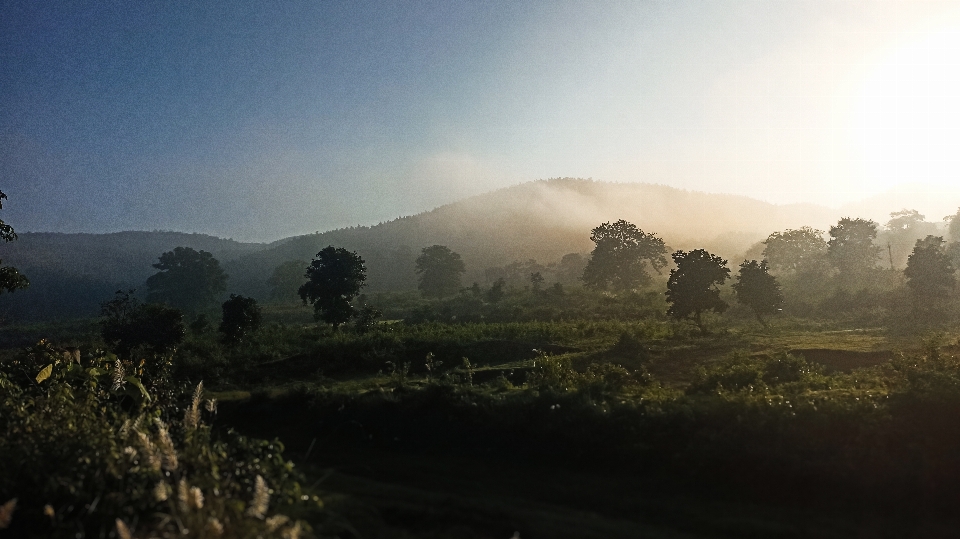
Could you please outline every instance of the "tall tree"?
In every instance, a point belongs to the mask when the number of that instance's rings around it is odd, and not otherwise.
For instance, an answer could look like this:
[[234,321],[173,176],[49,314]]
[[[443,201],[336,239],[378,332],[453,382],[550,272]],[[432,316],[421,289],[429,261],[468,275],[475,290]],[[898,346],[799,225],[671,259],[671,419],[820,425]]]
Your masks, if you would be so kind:
[[951,258],[943,247],[944,241],[942,237],[929,235],[925,238],[916,241],[912,254],[908,258],[907,266],[904,273],[913,296],[915,311],[932,310],[955,289],[956,281],[954,276],[955,270]]
[[789,229],[783,232],[773,232],[764,242],[763,258],[768,262],[769,269],[779,274],[797,274],[822,271],[824,260],[828,247],[827,243],[823,238],[824,232],[810,227],[803,227],[797,230]]
[[441,298],[458,292],[461,287],[461,276],[465,271],[465,266],[459,254],[452,251],[447,246],[434,245],[423,249],[421,254],[416,260],[416,271],[419,281],[418,288],[425,297],[434,297]]
[[663,240],[652,233],[646,233],[634,225],[624,220],[619,220],[613,223],[604,223],[592,230],[590,239],[596,244],[583,273],[582,280],[587,287],[602,290],[624,291],[635,289],[650,283],[651,278],[645,269],[648,263],[658,274],[667,264],[665,256],[667,250]]
[[[17,290],[29,287],[29,280],[24,276],[14,267],[0,265],[0,293],[7,292],[13,292]],[[6,243],[16,240],[17,236],[14,230],[11,226],[0,220],[0,240]],[[0,192],[0,209],[2,209],[2,201],[8,198],[1,190]]]
[[707,330],[701,314],[706,311],[723,312],[728,308],[728,304],[720,298],[719,286],[723,284],[729,276],[730,271],[725,260],[702,249],[697,249],[689,252],[679,250],[671,255],[677,267],[671,271],[668,281],[666,296],[669,303],[668,314],[676,319],[692,318],[703,335]]
[[880,256],[881,248],[873,243],[877,235],[877,224],[872,220],[841,218],[836,226],[831,227],[830,232],[831,238],[828,242],[828,255],[839,272],[839,277],[841,288],[863,288],[867,283],[867,279],[871,270],[875,269]]
[[768,326],[763,315],[773,315],[780,311],[783,304],[783,295],[777,278],[769,273],[766,260],[759,262],[752,260],[741,263],[739,272],[737,276],[737,281],[732,286],[739,303],[746,305],[752,309],[757,319],[764,326]]
[[148,289],[147,302],[164,303],[191,313],[200,311],[216,303],[221,294],[225,291],[228,277],[212,254],[202,250],[198,251],[188,247],[177,247],[172,251],[163,253],[154,267],[160,271],[147,279],[146,284]]
[[356,314],[352,303],[353,299],[358,295],[366,280],[366,270],[363,259],[358,255],[345,249],[328,246],[319,252],[306,269],[307,282],[300,287],[298,292],[304,303],[313,303],[315,312],[315,318],[330,324],[336,329]]

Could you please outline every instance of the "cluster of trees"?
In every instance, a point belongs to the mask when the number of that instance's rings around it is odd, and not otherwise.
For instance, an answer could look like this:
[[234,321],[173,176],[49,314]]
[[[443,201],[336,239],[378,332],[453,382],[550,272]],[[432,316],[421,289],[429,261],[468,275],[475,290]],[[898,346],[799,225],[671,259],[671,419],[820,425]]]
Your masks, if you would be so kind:
[[[926,234],[913,239],[901,273],[897,261],[895,245],[930,229],[923,216],[913,209],[891,213],[891,219],[882,230],[874,220],[843,218],[826,233],[809,227],[772,233],[764,242],[763,257],[767,260],[772,272],[783,281],[793,300],[799,303],[831,294],[840,294],[893,287],[901,274],[910,293],[914,314],[927,314],[940,312],[951,298],[956,282],[955,272],[960,261],[960,218],[950,216],[948,229],[949,243],[942,235]],[[887,240],[885,248],[877,238],[882,236]]]
[[[145,304],[136,298],[134,290],[117,291],[113,299],[101,305],[101,336],[121,357],[132,357],[135,351],[143,351],[161,355],[171,352],[184,341],[187,330],[184,318],[186,313],[195,317],[189,328],[196,333],[205,332],[209,326],[205,310],[215,303],[225,290],[228,277],[214,257],[208,252],[185,247],[178,247],[171,251],[163,253],[153,267],[160,270],[146,281],[148,291]],[[222,319],[218,329],[224,342],[228,344],[238,344],[246,340],[262,326],[262,311],[255,299],[233,294],[221,305]]]
[[[766,325],[768,317],[782,311],[785,300],[783,280],[790,289],[810,297],[813,288],[833,287],[842,290],[856,290],[870,284],[883,269],[879,264],[883,250],[877,243],[878,226],[874,221],[845,217],[829,230],[829,241],[823,232],[809,227],[772,233],[764,243],[762,258],[743,260],[731,286],[736,301],[752,310],[759,323]],[[556,282],[564,270],[579,269],[578,281],[588,288],[614,294],[646,288],[666,269],[668,248],[663,240],[625,220],[603,223],[590,232],[594,248],[588,259],[572,253],[559,263],[544,267],[532,260],[486,270],[492,285],[482,297],[493,304],[503,296],[505,286],[522,284],[537,292],[550,275]],[[331,247],[322,250],[299,278],[303,262],[294,261],[278,266],[271,279],[276,294],[288,294],[296,286],[302,301],[314,304],[317,319],[338,326],[360,315],[353,303],[365,282],[365,266],[358,254]],[[720,293],[731,274],[726,260],[703,249],[672,252],[673,265],[666,282],[667,314],[678,319],[690,319],[705,333],[705,312],[723,313],[729,306]],[[916,242],[902,273],[913,296],[915,310],[926,310],[953,291],[955,263],[942,237],[930,235]],[[480,297],[479,284],[465,289],[460,282],[466,266],[459,254],[440,244],[424,248],[416,261],[417,286],[424,297],[438,299],[469,291]],[[923,216],[911,211],[894,212],[887,231],[915,230]],[[953,223],[960,238],[960,218]],[[892,249],[886,250],[892,261]]]

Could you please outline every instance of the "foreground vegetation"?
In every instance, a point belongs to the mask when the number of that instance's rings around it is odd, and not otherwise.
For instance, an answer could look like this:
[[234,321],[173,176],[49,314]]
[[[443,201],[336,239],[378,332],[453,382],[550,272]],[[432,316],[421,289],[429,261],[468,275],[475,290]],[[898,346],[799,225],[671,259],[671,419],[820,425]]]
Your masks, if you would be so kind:
[[[855,320],[780,319],[765,329],[747,314],[712,320],[714,330],[704,337],[695,325],[655,315],[625,316],[616,310],[643,305],[642,294],[628,302],[608,301],[593,318],[465,322],[388,320],[367,328],[317,326],[306,307],[265,308],[263,328],[240,343],[198,326],[175,351],[162,355],[142,349],[126,361],[104,351],[100,335],[76,325],[60,328],[60,340],[4,352],[0,425],[1,495],[18,499],[9,525],[59,536],[119,534],[121,523],[135,536],[190,533],[206,536],[253,536],[272,533],[351,537],[484,536],[564,537],[667,535],[670,530],[705,536],[851,535],[874,521],[883,522],[889,536],[950,530],[958,496],[960,432],[953,419],[960,410],[960,348],[953,333],[909,333],[856,326]],[[450,507],[424,513],[428,491],[457,496]],[[266,511],[251,511],[260,480],[271,490]],[[422,312],[414,299],[397,297],[386,312]],[[603,297],[569,293],[568,300],[590,303]],[[80,360],[62,355],[78,347]],[[724,519],[738,513],[737,525]]]

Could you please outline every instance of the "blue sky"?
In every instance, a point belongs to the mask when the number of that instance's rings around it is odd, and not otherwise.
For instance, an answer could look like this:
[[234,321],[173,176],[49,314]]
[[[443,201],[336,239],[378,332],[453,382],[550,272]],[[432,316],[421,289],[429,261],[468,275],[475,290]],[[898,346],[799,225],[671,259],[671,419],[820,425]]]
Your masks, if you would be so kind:
[[[837,205],[916,180],[944,189],[960,171],[952,144],[960,141],[958,111],[943,111],[958,94],[959,82],[944,77],[960,56],[956,3],[826,2],[384,2],[296,1],[50,2],[7,1],[0,3],[0,188],[10,196],[2,217],[20,231],[182,230],[259,241],[356,224],[374,224],[496,188],[542,178],[574,176],[613,181],[647,181],[706,191],[746,194],[775,202],[809,201]],[[918,163],[939,163],[917,174]],[[908,88],[896,81],[921,81]]]

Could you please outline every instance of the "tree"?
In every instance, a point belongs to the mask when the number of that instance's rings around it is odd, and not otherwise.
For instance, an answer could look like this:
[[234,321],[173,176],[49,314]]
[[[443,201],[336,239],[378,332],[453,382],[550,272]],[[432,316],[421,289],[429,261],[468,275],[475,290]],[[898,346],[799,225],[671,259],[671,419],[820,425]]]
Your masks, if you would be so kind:
[[305,304],[310,303],[314,305],[316,319],[331,324],[335,329],[349,320],[353,316],[355,311],[351,302],[358,295],[366,280],[366,270],[363,259],[358,255],[345,249],[328,246],[319,252],[306,269],[307,282],[300,286],[298,293]]
[[947,223],[949,241],[954,242],[960,242],[960,209],[958,209],[957,213],[953,215],[945,217],[944,219]]
[[945,217],[944,220],[947,224],[948,238],[949,242],[946,247],[946,252],[950,257],[955,267],[960,267],[960,208],[955,215]]
[[824,232],[810,227],[803,227],[796,230],[789,229],[783,232],[773,232],[764,242],[763,257],[768,263],[770,270],[782,274],[795,274],[813,272],[821,272],[823,268],[824,257],[827,252],[828,246],[823,237]]
[[183,342],[186,332],[182,312],[177,309],[158,304],[141,304],[133,295],[135,290],[125,291],[117,291],[113,300],[101,304],[101,314],[103,318],[100,323],[102,337],[118,355],[131,358],[133,352],[141,347],[156,354],[162,354],[172,351]]
[[[13,292],[17,290],[24,289],[29,286],[29,280],[24,276],[14,267],[0,265],[0,295],[4,292]],[[17,236],[14,230],[11,226],[0,220],[0,240],[6,243],[16,240]],[[0,209],[2,209],[2,200],[7,199],[7,195],[0,191]],[[0,260],[1,265],[3,260]]]
[[585,268],[587,264],[587,260],[580,253],[570,253],[563,256],[560,261],[557,268],[557,275],[559,282],[568,285],[572,285],[579,284]]
[[222,320],[218,330],[223,334],[224,340],[229,343],[239,343],[244,341],[260,329],[262,322],[262,314],[260,306],[254,298],[231,294],[229,299],[222,304]]
[[164,303],[191,313],[200,311],[215,303],[220,296],[226,289],[227,276],[221,268],[218,261],[209,253],[203,250],[197,251],[188,247],[177,247],[172,251],[163,253],[154,267],[160,271],[147,279],[146,284],[149,291],[147,301],[153,303]]
[[545,279],[540,272],[535,272],[530,274],[531,287],[534,292],[539,292]]
[[416,260],[416,272],[419,276],[418,288],[425,297],[433,297],[440,298],[457,293],[461,286],[461,276],[465,271],[465,267],[460,255],[452,251],[447,246],[434,245],[423,249],[421,254]]
[[689,252],[679,250],[671,255],[677,267],[671,271],[667,285],[667,301],[671,303],[667,314],[678,320],[692,317],[702,334],[706,334],[706,326],[702,319],[702,312],[711,310],[720,314],[728,308],[727,303],[721,299],[718,286],[723,284],[729,276],[730,271],[726,266],[725,260],[702,249],[697,249]]
[[501,277],[496,280],[486,294],[486,300],[490,303],[497,303],[505,296],[504,288],[507,282]]
[[757,319],[764,326],[768,326],[762,315],[773,315],[780,311],[783,303],[783,296],[778,279],[769,273],[766,260],[759,262],[752,260],[741,263],[736,282],[732,286],[739,303],[746,305],[752,309]]
[[300,260],[292,260],[283,263],[276,267],[268,280],[271,290],[271,299],[279,301],[284,301],[297,298],[299,288],[303,283],[305,279],[305,269],[308,265],[308,262]]
[[828,255],[838,270],[841,288],[859,287],[863,288],[869,272],[875,268],[879,259],[881,248],[873,243],[877,235],[877,224],[872,220],[841,218],[836,226],[831,227],[830,232],[831,238],[828,242]]
[[956,283],[954,275],[955,271],[951,258],[943,247],[944,241],[942,237],[929,235],[925,238],[916,241],[913,251],[909,257],[904,274],[914,299],[914,311],[920,311],[922,306],[932,307],[954,290]]
[[631,223],[621,220],[611,223],[604,223],[592,230],[590,239],[596,244],[583,273],[582,280],[587,287],[602,290],[627,291],[649,284],[651,279],[646,270],[647,262],[659,274],[667,262],[664,256],[666,249],[664,242],[654,234],[644,232]]
[[885,224],[884,229],[877,235],[881,250],[886,250],[886,258],[891,270],[895,268],[903,268],[916,240],[938,232],[938,227],[933,223],[926,222],[925,217],[916,210],[903,209],[897,212],[890,213],[891,219]]

